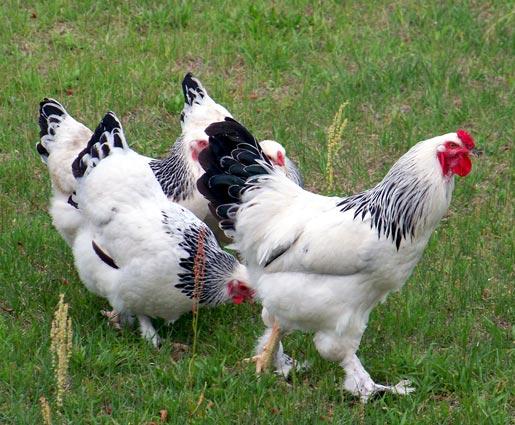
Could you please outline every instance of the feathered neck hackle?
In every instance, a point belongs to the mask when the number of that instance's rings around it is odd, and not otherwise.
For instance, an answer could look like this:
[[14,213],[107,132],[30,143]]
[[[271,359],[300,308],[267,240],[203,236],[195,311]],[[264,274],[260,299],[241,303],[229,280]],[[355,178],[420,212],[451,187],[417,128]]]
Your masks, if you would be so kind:
[[338,204],[342,212],[354,210],[354,219],[370,220],[370,227],[376,229],[378,238],[384,237],[391,240],[398,250],[403,240],[411,240],[434,229],[447,210],[450,203],[454,184],[454,178],[445,178],[437,159],[436,149],[449,135],[444,135],[421,142],[414,146],[394,164],[381,182],[373,188],[344,199]]
[[[188,297],[197,299],[200,304],[214,306],[229,301],[228,283],[234,279],[244,281],[248,280],[246,269],[231,255],[220,248],[212,231],[206,226],[197,226],[193,225],[183,230],[183,238],[179,245],[184,252],[179,262],[183,272],[178,274],[179,280],[174,286],[181,290]],[[174,228],[173,219],[162,210],[162,220],[166,232],[170,234],[170,228]]]
[[181,135],[172,147],[169,154],[166,158],[151,161],[149,164],[154,173],[166,196],[175,202],[179,202],[186,199],[196,190],[195,183],[196,178],[194,172],[194,164],[189,159],[189,145]]

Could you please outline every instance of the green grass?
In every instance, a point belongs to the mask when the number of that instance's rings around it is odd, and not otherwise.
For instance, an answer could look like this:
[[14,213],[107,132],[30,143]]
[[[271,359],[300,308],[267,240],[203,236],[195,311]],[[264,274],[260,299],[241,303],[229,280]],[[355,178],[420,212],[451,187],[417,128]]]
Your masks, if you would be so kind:
[[[8,1],[1,4],[0,62],[0,424],[42,424],[38,398],[44,394],[52,403],[55,395],[49,348],[50,323],[61,291],[69,303],[74,329],[74,349],[70,366],[71,384],[64,403],[63,422],[78,424],[146,424],[159,421],[159,410],[168,409],[170,423],[221,424],[295,423],[438,424],[508,424],[513,416],[513,303],[513,89],[514,49],[512,4],[503,1],[351,2],[278,2],[274,8],[252,1],[175,2],[163,7],[153,2]],[[423,258],[405,288],[373,311],[359,353],[374,380],[393,383],[406,376],[414,381],[418,391],[406,398],[387,395],[362,406],[342,391],[343,369],[318,357],[309,335],[293,334],[285,340],[287,352],[311,362],[313,368],[286,381],[271,374],[257,378],[251,367],[240,361],[250,354],[262,327],[259,306],[232,306],[200,311],[198,352],[191,365],[190,355],[174,362],[171,341],[192,344],[192,315],[186,315],[171,327],[159,328],[167,343],[157,352],[134,331],[114,332],[98,312],[107,303],[87,292],[78,279],[70,251],[53,228],[46,210],[50,192],[49,178],[36,153],[38,102],[47,95],[61,100],[72,114],[93,128],[108,108],[120,115],[130,143],[143,154],[163,156],[179,133],[178,116],[182,106],[180,81],[187,70],[199,76],[215,99],[226,106],[260,138],[277,138],[300,164],[309,188],[324,190],[325,132],[341,102],[349,101],[346,113],[349,120],[337,164],[335,182],[341,193],[358,191],[380,180],[390,165],[416,141],[464,127],[471,131],[485,152],[467,178],[458,179],[450,212],[433,236]]]

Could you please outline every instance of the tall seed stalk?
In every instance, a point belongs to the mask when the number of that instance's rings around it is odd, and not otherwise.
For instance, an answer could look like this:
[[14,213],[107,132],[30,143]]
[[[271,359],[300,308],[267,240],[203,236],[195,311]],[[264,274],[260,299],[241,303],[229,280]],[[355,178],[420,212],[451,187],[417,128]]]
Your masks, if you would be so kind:
[[72,326],[71,319],[68,315],[68,304],[64,302],[64,294],[60,294],[60,297],[57,309],[54,314],[54,318],[51,329],[51,345],[50,349],[52,354],[52,362],[56,384],[56,405],[60,412],[63,406],[64,395],[69,385],[68,366],[72,351]]
[[52,425],[51,414],[51,408],[49,403],[45,396],[41,396],[39,400],[40,404],[43,421],[44,425]]
[[344,102],[340,106],[333,118],[331,125],[327,128],[327,158],[325,175],[327,188],[330,193],[334,190],[334,165],[342,145],[341,143],[344,130],[346,128],[348,121],[344,116],[344,111],[348,104],[348,102]]
[[[55,404],[58,416],[61,416],[64,402],[64,396],[69,386],[69,371],[68,373],[69,362],[72,352],[72,324],[71,319],[68,315],[69,306],[64,301],[64,294],[60,294],[58,305],[52,322],[50,335],[51,341],[50,350],[52,358],[52,367],[54,374],[56,389]],[[39,401],[44,424],[47,425],[52,425],[51,412],[51,406],[45,396],[41,396]]]
[[196,355],[198,335],[199,305],[202,293],[205,273],[205,245],[206,229],[201,227],[199,234],[197,246],[197,250],[195,255],[193,268],[194,274],[193,306],[192,307],[193,319],[192,323],[193,333],[192,354],[188,371],[190,386],[192,384],[193,374],[193,367]]

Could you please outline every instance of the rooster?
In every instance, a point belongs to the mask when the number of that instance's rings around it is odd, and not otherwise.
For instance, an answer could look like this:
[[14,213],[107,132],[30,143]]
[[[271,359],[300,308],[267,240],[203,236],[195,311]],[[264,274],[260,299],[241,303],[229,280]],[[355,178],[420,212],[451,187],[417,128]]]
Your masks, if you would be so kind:
[[285,360],[280,339],[289,330],[315,331],[314,342],[319,353],[326,359],[339,362],[345,371],[344,388],[365,401],[376,392],[408,393],[414,390],[406,379],[393,386],[376,384],[371,378],[356,355],[371,310],[391,292],[402,288],[420,258],[432,233],[449,207],[454,186],[454,175],[465,176],[471,171],[470,154],[476,153],[473,138],[463,130],[429,139],[416,144],[396,162],[381,182],[373,188],[349,197],[326,197],[303,190],[272,167],[253,136],[242,125],[231,119],[207,127],[210,146],[201,154],[200,161],[206,171],[198,182],[199,189],[210,202],[211,209],[220,221],[220,226],[234,241],[234,245],[245,261],[257,296],[263,303],[262,316],[267,329],[259,341],[255,358],[257,371],[266,369],[273,360],[278,371],[287,372],[290,366]]
[[209,228],[186,208],[170,201],[164,193],[149,165],[148,159],[131,150],[127,144],[120,122],[113,113],[108,113],[103,119],[85,148],[72,163],[73,176],[77,179],[77,199],[83,219],[73,244],[75,264],[82,280],[89,290],[107,299],[117,312],[137,316],[142,336],[157,346],[160,341],[149,317],[159,317],[172,322],[197,305],[215,306],[230,300],[239,303],[252,297],[246,269],[231,255],[221,249]]
[[[146,158],[158,182],[169,199],[186,207],[202,220],[212,219],[206,201],[196,188],[196,181],[203,172],[198,162],[198,153],[208,145],[208,138],[204,131],[208,125],[232,116],[224,107],[216,103],[197,79],[189,73],[184,78],[182,85],[185,102],[181,118],[182,133],[172,147],[168,156],[162,159]],[[77,229],[81,222],[79,209],[74,195],[76,183],[71,171],[71,164],[77,155],[86,145],[92,135],[91,130],[73,118],[60,103],[53,99],[44,99],[40,104],[40,142],[35,146],[41,158],[48,165],[53,191],[49,211],[56,228],[68,244],[72,245]],[[266,147],[268,156],[280,168],[286,164],[285,172],[295,176],[301,176],[292,161],[287,158],[283,147],[277,143]],[[214,220],[212,224],[215,230],[219,230]]]

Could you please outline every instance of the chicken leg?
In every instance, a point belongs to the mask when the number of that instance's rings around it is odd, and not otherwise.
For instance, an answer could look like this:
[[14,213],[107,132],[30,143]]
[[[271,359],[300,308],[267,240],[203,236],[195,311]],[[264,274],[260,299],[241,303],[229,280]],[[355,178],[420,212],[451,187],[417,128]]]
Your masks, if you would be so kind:
[[125,326],[129,327],[133,326],[134,322],[134,318],[131,314],[124,312],[119,312],[114,309],[110,311],[105,310],[101,310],[101,315],[107,318],[110,326],[111,326],[116,330],[121,330]]
[[250,360],[256,364],[256,373],[258,374],[269,369],[274,358],[278,350],[281,337],[281,330],[277,321],[274,321],[272,328],[271,333],[268,339],[261,352],[254,356]]
[[415,388],[410,387],[411,382],[408,380],[401,380],[396,386],[388,386],[375,383],[362,365],[358,357],[354,353],[349,359],[342,362],[341,365],[344,367],[346,375],[344,383],[345,389],[357,396],[359,396],[362,403],[366,403],[370,397],[376,393],[385,392],[389,392],[400,395],[405,395],[415,391]]
[[161,345],[161,339],[157,333],[151,322],[150,318],[144,315],[137,315],[138,321],[139,321],[141,334],[143,338],[151,342],[155,348],[159,348]]
[[363,332],[352,333],[348,332],[345,336],[324,332],[317,332],[314,339],[315,345],[321,356],[329,360],[338,361],[345,371],[344,388],[354,395],[359,397],[362,403],[366,403],[370,397],[376,393],[385,392],[389,392],[400,395],[408,394],[416,390],[408,385],[412,384],[407,380],[401,380],[396,386],[389,386],[376,384],[365,369],[356,354],[355,354]]

